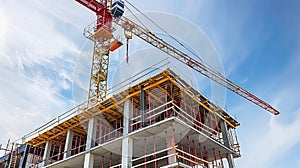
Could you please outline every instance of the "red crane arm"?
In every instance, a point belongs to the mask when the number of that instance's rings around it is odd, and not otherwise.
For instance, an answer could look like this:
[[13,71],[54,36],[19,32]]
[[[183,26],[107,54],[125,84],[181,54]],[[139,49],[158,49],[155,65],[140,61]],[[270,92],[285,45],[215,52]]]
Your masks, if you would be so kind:
[[137,36],[153,46],[157,48],[181,62],[185,64],[193,69],[198,72],[221,85],[237,94],[253,103],[270,112],[275,115],[278,115],[280,112],[267,103],[249,92],[242,88],[238,86],[228,79],[219,73],[203,64],[192,58],[188,55],[177,49],[157,36],[126,18],[122,17],[121,19],[114,19],[114,22],[125,29],[125,30],[130,31]]
[[76,1],[89,9],[96,13],[97,17],[97,29],[100,28],[108,23],[107,27],[108,27],[109,30],[111,27],[112,16],[109,10],[108,9],[108,5],[111,5],[111,0],[102,0],[102,3],[99,2],[95,0],[74,0]]
[[97,14],[98,14],[98,12],[102,9],[107,7],[102,4],[94,0],[74,0],[86,7],[91,10]]

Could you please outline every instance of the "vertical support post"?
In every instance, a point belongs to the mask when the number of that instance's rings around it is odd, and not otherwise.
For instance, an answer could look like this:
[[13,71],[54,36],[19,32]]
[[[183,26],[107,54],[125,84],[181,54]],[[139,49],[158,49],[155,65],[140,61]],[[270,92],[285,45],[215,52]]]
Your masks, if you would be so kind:
[[217,166],[217,160],[215,152],[215,149],[213,148],[214,161],[212,161],[216,164],[214,165]]
[[[224,141],[224,145],[230,149],[231,149],[231,148],[228,135],[228,131],[226,123],[222,120],[220,120],[221,129],[222,133],[222,136]],[[227,158],[228,163],[229,167],[230,168],[234,168],[234,163],[232,154],[229,154]]]
[[130,122],[132,109],[131,108],[131,102],[132,101],[128,100],[124,102],[124,109],[123,116],[124,114],[123,128],[123,132],[122,149],[122,160],[121,167],[124,168],[132,167],[131,163],[133,151],[133,139],[130,137],[128,135],[130,131]]
[[34,162],[36,157],[36,156],[38,153],[37,151],[36,153],[37,147],[33,147],[33,157],[31,159],[31,163],[36,163]]
[[[73,152],[72,154],[72,148],[71,150],[73,143],[71,146],[69,150],[70,150],[70,155],[69,156],[73,154],[76,154],[79,148],[80,148],[80,144],[78,138],[80,138],[79,134],[78,136],[77,134],[75,137],[75,142]],[[65,144],[65,148],[66,149],[67,143]],[[67,133],[67,139],[68,137],[68,131]],[[71,138],[74,139],[74,136]],[[65,150],[66,153],[68,152]]]
[[69,130],[68,129],[67,134],[65,145],[64,154],[64,159],[70,156],[71,154],[72,143],[73,137],[73,130]]
[[[170,165],[176,163],[177,163],[177,159],[175,153],[176,153],[175,146],[176,145],[175,142],[175,137],[174,133],[175,131],[173,127],[171,127],[171,138],[172,139],[168,138],[168,134],[167,131],[165,131],[166,135],[166,148],[172,147],[173,148],[167,151],[168,155],[172,155],[168,157],[168,164]],[[170,147],[169,145],[170,143]]]
[[146,109],[146,93],[144,89],[144,86],[141,86],[140,102],[141,104],[140,103],[141,109],[141,121],[142,127],[145,127],[146,125],[146,117],[145,113]]
[[95,142],[96,130],[96,126],[97,122],[95,117],[91,118],[88,122],[88,130],[87,135],[86,146],[86,150],[88,150],[92,148],[93,146],[94,148]]
[[156,153],[156,140],[155,136],[153,136],[153,140],[154,146],[153,152],[155,153],[154,156],[154,161],[155,159],[154,164],[154,168],[155,168],[159,167],[157,166]]
[[62,144],[61,142],[59,146],[58,153],[57,160],[61,160],[61,152],[62,148]]
[[110,152],[109,167],[113,166],[112,165],[112,152]]
[[[196,141],[192,140],[193,148],[193,155],[196,156],[197,156],[196,145],[195,147],[195,142]],[[193,160],[197,162],[197,161],[194,157]]]
[[[184,151],[184,148],[183,137],[182,133],[180,133],[181,141],[180,140],[181,146],[181,150]],[[182,153],[182,156],[183,158],[181,158],[182,162],[185,163],[185,160],[183,159],[185,156],[184,155],[186,154]]]
[[[95,145],[96,129],[97,119],[94,117],[88,121],[88,128],[86,144],[86,151],[88,151]],[[94,155],[92,153],[88,152],[85,154],[84,167],[85,168],[93,168],[94,162]]]
[[202,160],[203,158],[203,156],[201,144],[199,141],[199,156]]
[[99,123],[100,121],[99,126],[99,141],[98,139],[99,144],[102,144],[103,143],[102,139],[104,134],[103,131],[103,122],[101,118],[100,120]]
[[[81,142],[81,140],[82,136],[80,134],[79,139],[78,146],[77,153],[81,153],[79,152],[83,151],[82,147],[83,149]],[[76,153],[76,152],[75,151],[75,153]]]
[[[190,145],[190,140],[188,134],[187,136],[187,146],[189,155],[191,152]],[[192,159],[191,156],[190,154],[190,159],[191,160]]]
[[20,160],[19,167],[21,168],[25,168],[26,164],[26,161],[28,157],[27,158],[30,148],[30,146],[29,145],[25,145],[25,148],[23,152],[22,156]]
[[130,123],[132,110],[131,105],[131,100],[128,100],[124,102],[124,106],[123,119],[123,134],[124,136],[129,134],[130,132]]
[[[144,138],[144,156],[148,155],[147,154],[147,140],[148,139]],[[144,157],[144,163],[148,162],[147,161],[147,157]],[[144,168],[147,168],[147,164],[144,164]]]
[[227,156],[227,160],[228,162],[229,168],[234,168],[235,167],[232,154],[228,154]]
[[132,167],[131,164],[133,149],[133,139],[127,136],[128,137],[124,137],[122,141],[122,168],[125,168]]
[[223,158],[222,158],[220,150],[219,151],[219,155],[221,162],[222,167],[224,167],[223,160]]
[[52,143],[49,141],[47,141],[45,147],[43,158],[42,167],[46,167],[44,166],[48,165],[48,161],[49,161],[50,154]]
[[94,154],[93,154],[89,152],[85,154],[84,164],[84,168],[93,168],[94,166]]
[[232,148],[230,146],[228,134],[228,131],[226,123],[222,120],[220,120],[220,124],[222,133],[222,136],[224,141],[224,145],[229,148]]
[[[208,161],[208,150],[207,152],[206,147],[205,145],[203,149],[204,153],[204,158],[203,159],[207,161]],[[204,164],[207,168],[209,166],[208,163],[209,162],[205,162]]]
[[101,166],[102,164],[101,168],[104,168],[104,156],[102,156],[102,161]]

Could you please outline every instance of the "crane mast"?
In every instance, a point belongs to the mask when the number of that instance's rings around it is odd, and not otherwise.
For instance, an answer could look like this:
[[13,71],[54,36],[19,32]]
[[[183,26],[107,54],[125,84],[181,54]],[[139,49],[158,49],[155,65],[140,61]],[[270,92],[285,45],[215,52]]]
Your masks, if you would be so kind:
[[[97,21],[95,33],[93,35],[90,31],[86,38],[94,39],[95,43],[91,76],[91,82],[89,92],[89,98],[92,98],[94,96],[99,100],[103,99],[106,95],[107,85],[107,80],[109,57],[109,44],[105,44],[110,40],[106,37],[97,39],[97,31],[99,31],[103,28],[109,32],[113,32],[113,27],[111,27],[111,21],[106,29],[106,25],[110,19],[118,25],[123,28],[127,31],[132,33],[143,40],[151,45],[195,70],[205,76],[221,85],[242,97],[275,115],[279,115],[279,111],[277,110],[269,104],[252,94],[234,83],[219,73],[189,56],[165,41],[154,34],[125,17],[112,17],[109,11],[107,6],[107,2],[102,4],[96,1],[75,0],[93,11],[97,14]],[[105,3],[107,11],[102,13],[97,13],[99,6],[103,5]],[[102,24],[98,24],[98,19],[101,18]],[[105,32],[100,35],[104,37]],[[109,17],[106,20],[105,17]]]
[[90,77],[90,81],[88,95],[88,104],[95,104],[101,101],[106,98],[107,90],[107,85],[109,61],[110,47],[110,43],[112,36],[111,34],[112,30],[112,16],[110,11],[108,8],[111,4],[111,0],[105,1],[105,0],[100,3],[98,1],[76,0],[76,1],[85,6],[91,10],[96,13],[97,19],[95,23],[89,27],[93,29],[92,31],[94,32],[92,40],[94,41],[94,46],[92,62],[91,69]]

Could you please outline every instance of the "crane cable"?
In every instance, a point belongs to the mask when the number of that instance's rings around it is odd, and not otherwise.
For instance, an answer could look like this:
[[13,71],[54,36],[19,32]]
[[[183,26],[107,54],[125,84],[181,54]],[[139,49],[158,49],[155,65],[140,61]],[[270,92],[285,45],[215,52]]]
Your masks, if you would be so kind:
[[[126,4],[125,6],[126,8],[133,16],[142,26],[144,28],[148,31],[151,32],[149,30],[143,23],[131,10]],[[126,0],[124,1],[128,2]]]
[[[156,26],[163,32],[184,48],[201,61],[208,67],[213,70],[217,73],[220,74],[220,73],[207,63],[197,54],[191,49],[181,42],[179,40],[169,33],[156,23],[150,18],[140,10],[127,0],[124,1],[129,4],[132,7],[138,12],[140,13],[153,24]],[[125,5],[126,7],[130,12],[144,27],[147,27],[138,19],[137,19],[137,15],[136,17],[131,10],[126,6],[128,5]],[[149,32],[150,32],[149,29],[146,28]]]
[[128,65],[129,61],[129,39],[131,39],[131,36],[126,34],[126,33],[125,31],[126,41],[126,62]]

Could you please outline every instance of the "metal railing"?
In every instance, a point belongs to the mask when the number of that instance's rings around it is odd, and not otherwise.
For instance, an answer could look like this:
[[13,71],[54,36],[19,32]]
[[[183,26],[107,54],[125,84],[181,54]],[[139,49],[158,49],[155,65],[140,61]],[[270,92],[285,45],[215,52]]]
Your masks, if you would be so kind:
[[95,20],[86,27],[84,29],[83,35],[87,38],[93,41],[96,40],[93,37],[95,33],[98,29],[103,28],[109,32],[111,33],[115,31],[116,30],[113,26],[112,28],[112,22],[108,22],[105,24],[101,26],[99,24],[97,20]]
[[[166,119],[174,116],[190,126],[197,129],[197,130],[214,139],[223,144],[225,144],[224,143],[221,132],[219,132],[198,120],[182,109],[171,101],[168,102],[157,107],[151,110],[149,110],[145,113],[147,125],[151,125],[158,122],[162,121]],[[130,123],[131,131],[132,132],[133,132],[141,128],[142,128],[141,120],[141,116],[139,115],[132,118]]]
[[33,131],[22,137],[22,143],[24,143],[33,138],[36,137],[50,129],[53,128],[63,122],[66,121],[79,114],[83,111],[87,109],[88,109],[88,101],[87,101],[83,103],[78,105],[70,110],[69,110],[55,118],[38,128]]
[[118,127],[120,128],[110,130],[109,132],[105,134],[100,137],[97,138],[95,142],[97,143],[97,145],[103,144],[104,143],[109,142],[113,140],[122,136],[123,136],[123,127]]

